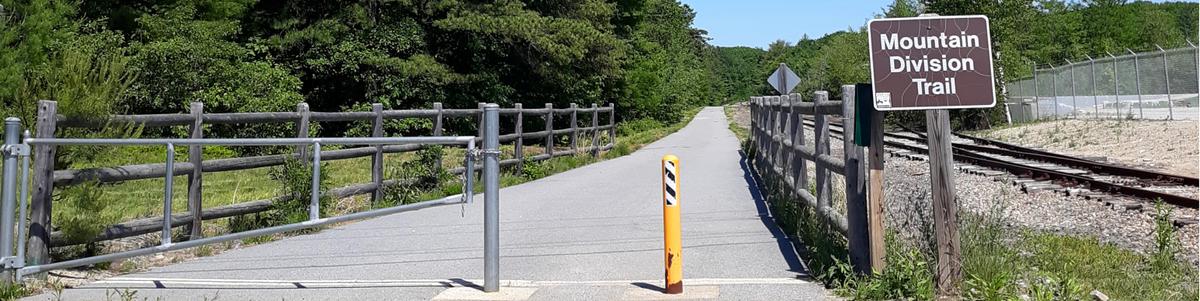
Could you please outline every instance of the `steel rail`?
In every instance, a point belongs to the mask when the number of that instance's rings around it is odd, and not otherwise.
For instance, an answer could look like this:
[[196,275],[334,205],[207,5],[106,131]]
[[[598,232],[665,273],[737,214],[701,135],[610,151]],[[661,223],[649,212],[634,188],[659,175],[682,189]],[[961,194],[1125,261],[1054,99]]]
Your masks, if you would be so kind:
[[[954,148],[953,155],[955,160],[971,163],[976,165],[1004,170],[1014,174],[1027,176],[1036,180],[1056,180],[1066,186],[1084,186],[1091,190],[1133,196],[1141,198],[1158,199],[1170,204],[1194,209],[1200,207],[1200,200],[1193,199],[1181,196],[1150,190],[1102,181],[1083,176],[1015,163],[992,158],[959,148]],[[894,142],[885,141],[886,145],[925,154],[929,151],[923,147]]]
[[[1164,182],[1180,185],[1200,186],[1200,179],[1185,176],[1125,167],[1082,159],[993,140],[971,136],[959,133],[954,134],[958,136],[972,141],[981,145],[971,145],[955,143],[952,145],[972,151],[983,152],[1039,161],[1084,169],[1098,173],[1126,177],[1131,177],[1149,181]],[[902,126],[906,130],[924,138],[924,134]],[[892,134],[891,137],[906,138],[905,136]],[[989,144],[996,147],[980,146]]]
[[[985,156],[964,148],[959,144],[953,144],[953,155],[955,160],[962,161],[986,167],[1004,170],[1017,175],[1025,175],[1038,180],[1057,180],[1067,186],[1084,186],[1094,191],[1118,194],[1148,199],[1160,199],[1165,203],[1188,208],[1200,208],[1200,200],[1172,194],[1098,180],[1090,177],[1061,172],[1022,164],[1009,162]],[[885,145],[904,149],[928,155],[928,150],[923,147],[894,142],[884,141]],[[896,138],[925,143],[923,134],[908,130],[922,137],[913,137],[889,133],[885,133],[886,137]],[[840,130],[830,129],[831,131],[844,136],[844,132]],[[993,149],[1003,152],[1012,152],[1004,149]]]

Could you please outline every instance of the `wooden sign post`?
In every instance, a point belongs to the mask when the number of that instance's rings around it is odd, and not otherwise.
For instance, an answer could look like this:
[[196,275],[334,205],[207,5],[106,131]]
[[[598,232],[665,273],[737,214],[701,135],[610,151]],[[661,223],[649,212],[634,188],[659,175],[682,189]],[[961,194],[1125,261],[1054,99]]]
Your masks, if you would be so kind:
[[923,15],[916,18],[877,19],[868,22],[874,104],[877,111],[905,110],[926,110],[933,213],[937,250],[936,287],[939,296],[958,296],[958,285],[962,279],[962,262],[957,223],[958,219],[952,168],[953,164],[948,108],[989,108],[995,105],[995,93],[990,34],[987,16],[951,16]]

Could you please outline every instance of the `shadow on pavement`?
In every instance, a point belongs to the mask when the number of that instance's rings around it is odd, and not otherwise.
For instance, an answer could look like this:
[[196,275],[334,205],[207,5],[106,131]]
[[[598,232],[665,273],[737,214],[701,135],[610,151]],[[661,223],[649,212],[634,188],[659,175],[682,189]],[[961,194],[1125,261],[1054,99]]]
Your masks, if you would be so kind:
[[770,212],[769,206],[766,199],[762,194],[762,187],[758,177],[751,171],[746,153],[739,150],[740,159],[739,164],[743,172],[743,177],[747,184],[747,188],[755,202],[759,217],[764,225],[777,240],[777,245],[789,266],[789,271],[799,273],[798,278],[810,278],[811,276],[806,267],[800,259],[800,253],[804,248],[802,243],[793,239],[789,236],[777,225]]

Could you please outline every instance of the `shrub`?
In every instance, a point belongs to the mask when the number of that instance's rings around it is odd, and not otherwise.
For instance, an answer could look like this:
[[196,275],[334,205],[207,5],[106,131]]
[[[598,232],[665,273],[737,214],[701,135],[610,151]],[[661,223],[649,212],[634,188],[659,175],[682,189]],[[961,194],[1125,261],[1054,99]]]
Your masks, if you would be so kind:
[[55,202],[64,205],[62,210],[54,215],[55,223],[68,241],[80,241],[90,239],[96,236],[107,226],[115,222],[115,218],[102,214],[107,205],[103,200],[103,192],[98,182],[92,181],[68,187],[57,194]]
[[[287,158],[282,165],[271,169],[270,177],[281,185],[283,199],[273,203],[271,214],[267,217],[269,224],[276,225],[295,223],[309,220],[309,207],[311,200],[313,171],[311,165],[294,158]],[[321,195],[319,199],[321,216],[326,216],[330,208],[330,197],[326,194],[328,187],[328,172],[319,174],[320,191]],[[327,163],[322,163],[321,170],[327,170]]]
[[439,145],[425,148],[414,153],[415,157],[405,161],[398,166],[388,167],[387,178],[398,179],[400,183],[383,188],[383,198],[380,203],[375,205],[384,207],[411,203],[422,201],[421,197],[423,193],[436,188],[453,177],[445,168],[431,164],[430,163],[442,158],[445,152],[443,147]]

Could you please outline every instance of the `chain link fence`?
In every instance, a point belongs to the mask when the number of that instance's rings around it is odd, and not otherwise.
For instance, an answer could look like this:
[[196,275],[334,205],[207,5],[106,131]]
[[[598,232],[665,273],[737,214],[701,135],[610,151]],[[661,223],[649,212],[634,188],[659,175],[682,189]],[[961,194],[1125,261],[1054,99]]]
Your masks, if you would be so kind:
[[1060,65],[1043,68],[1036,68],[1033,76],[1006,83],[1007,100],[1005,104],[1013,122],[1066,118],[1115,118],[1161,120],[1200,120],[1200,106],[1198,102],[1200,59],[1200,48],[1193,44],[1188,47],[1158,50],[1136,53],[1128,50],[1123,54],[1109,53],[1101,57],[1089,57],[1084,61],[1065,61]]

